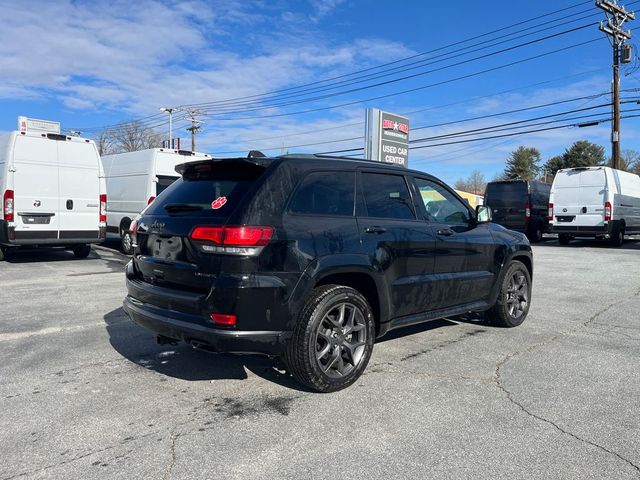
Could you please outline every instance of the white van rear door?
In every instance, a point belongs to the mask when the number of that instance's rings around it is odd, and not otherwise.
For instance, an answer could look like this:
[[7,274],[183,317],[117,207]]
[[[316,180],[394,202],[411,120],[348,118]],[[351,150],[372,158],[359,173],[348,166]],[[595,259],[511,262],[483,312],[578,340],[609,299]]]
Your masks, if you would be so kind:
[[14,179],[14,207],[16,227],[16,240],[53,239],[58,238],[59,216],[59,206],[58,197],[59,193],[58,174],[57,141],[40,136],[21,135],[16,138],[13,155],[15,168]]
[[604,206],[606,191],[605,169],[577,169],[564,172],[558,176],[557,181],[554,185],[554,214],[559,225],[585,226],[596,226],[604,223]]
[[99,229],[99,197],[100,193],[99,172],[99,160],[94,146],[90,143],[70,140],[58,142],[59,167],[59,183],[60,199],[59,203],[60,217],[60,239],[97,238]]

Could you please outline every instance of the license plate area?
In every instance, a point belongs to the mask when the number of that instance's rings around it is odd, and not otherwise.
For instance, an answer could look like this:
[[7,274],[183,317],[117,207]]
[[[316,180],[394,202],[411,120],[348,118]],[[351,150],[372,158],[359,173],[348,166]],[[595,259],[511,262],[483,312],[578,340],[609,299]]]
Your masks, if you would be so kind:
[[150,234],[147,239],[147,254],[156,259],[172,261],[179,261],[183,249],[183,239],[179,236],[168,236],[164,235]]
[[574,219],[577,217],[574,215],[572,216],[558,216],[556,217],[558,222],[568,223],[574,221]]

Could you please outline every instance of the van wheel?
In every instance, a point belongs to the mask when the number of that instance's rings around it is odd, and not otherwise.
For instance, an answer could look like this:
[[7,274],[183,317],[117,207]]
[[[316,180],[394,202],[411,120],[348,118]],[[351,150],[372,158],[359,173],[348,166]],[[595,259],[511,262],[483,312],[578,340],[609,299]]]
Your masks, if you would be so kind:
[[613,229],[612,234],[609,240],[610,245],[617,247],[621,246],[624,241],[624,227],[618,223],[614,225]]
[[87,258],[91,251],[91,246],[87,244],[80,244],[82,245],[77,245],[72,248],[73,252],[76,258]]
[[371,309],[365,298],[355,289],[338,285],[326,285],[314,289],[299,315],[291,338],[285,351],[285,361],[290,372],[296,380],[314,390],[321,392],[333,392],[346,388],[357,380],[364,370],[372,354],[375,332],[374,321]]
[[0,248],[0,261],[4,261],[5,259],[5,249],[1,247]]
[[507,269],[502,281],[500,291],[496,303],[485,315],[490,322],[498,326],[510,328],[515,327],[523,323],[529,311],[531,295],[531,278],[527,269],[523,263],[519,261],[513,261]]
[[561,245],[568,245],[571,239],[571,236],[568,234],[559,234],[558,238]]
[[123,230],[121,234],[121,248],[123,253],[127,255],[131,255],[133,251],[133,246],[132,248],[133,241],[128,229],[127,230]]
[[543,235],[542,229],[538,223],[530,232],[528,236],[529,239],[531,243],[537,243],[541,241],[542,241]]

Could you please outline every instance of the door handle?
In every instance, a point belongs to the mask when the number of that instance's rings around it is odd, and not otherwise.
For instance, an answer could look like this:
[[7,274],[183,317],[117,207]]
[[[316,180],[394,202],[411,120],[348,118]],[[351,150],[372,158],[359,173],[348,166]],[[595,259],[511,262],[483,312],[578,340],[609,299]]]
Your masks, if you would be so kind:
[[441,236],[450,236],[455,234],[455,233],[452,229],[448,228],[444,228],[437,231],[437,234]]
[[370,233],[381,234],[386,232],[387,231],[386,228],[378,226],[369,226],[371,227],[367,227],[365,230],[366,233]]

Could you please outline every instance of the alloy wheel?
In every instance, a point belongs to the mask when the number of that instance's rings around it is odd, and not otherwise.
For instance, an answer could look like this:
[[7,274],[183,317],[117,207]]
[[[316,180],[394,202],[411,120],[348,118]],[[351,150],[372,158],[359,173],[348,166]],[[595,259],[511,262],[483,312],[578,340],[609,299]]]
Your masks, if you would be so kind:
[[353,304],[348,302],[342,302],[333,307],[323,318],[318,326],[318,330],[316,335],[315,348],[316,360],[321,370],[327,375],[334,378],[344,377],[356,368],[364,358],[365,347],[367,340],[367,331],[364,316],[361,310]]
[[510,279],[507,291],[507,297],[506,302],[509,314],[512,318],[517,319],[521,317],[526,311],[528,304],[528,288],[526,276],[520,271],[515,271]]

